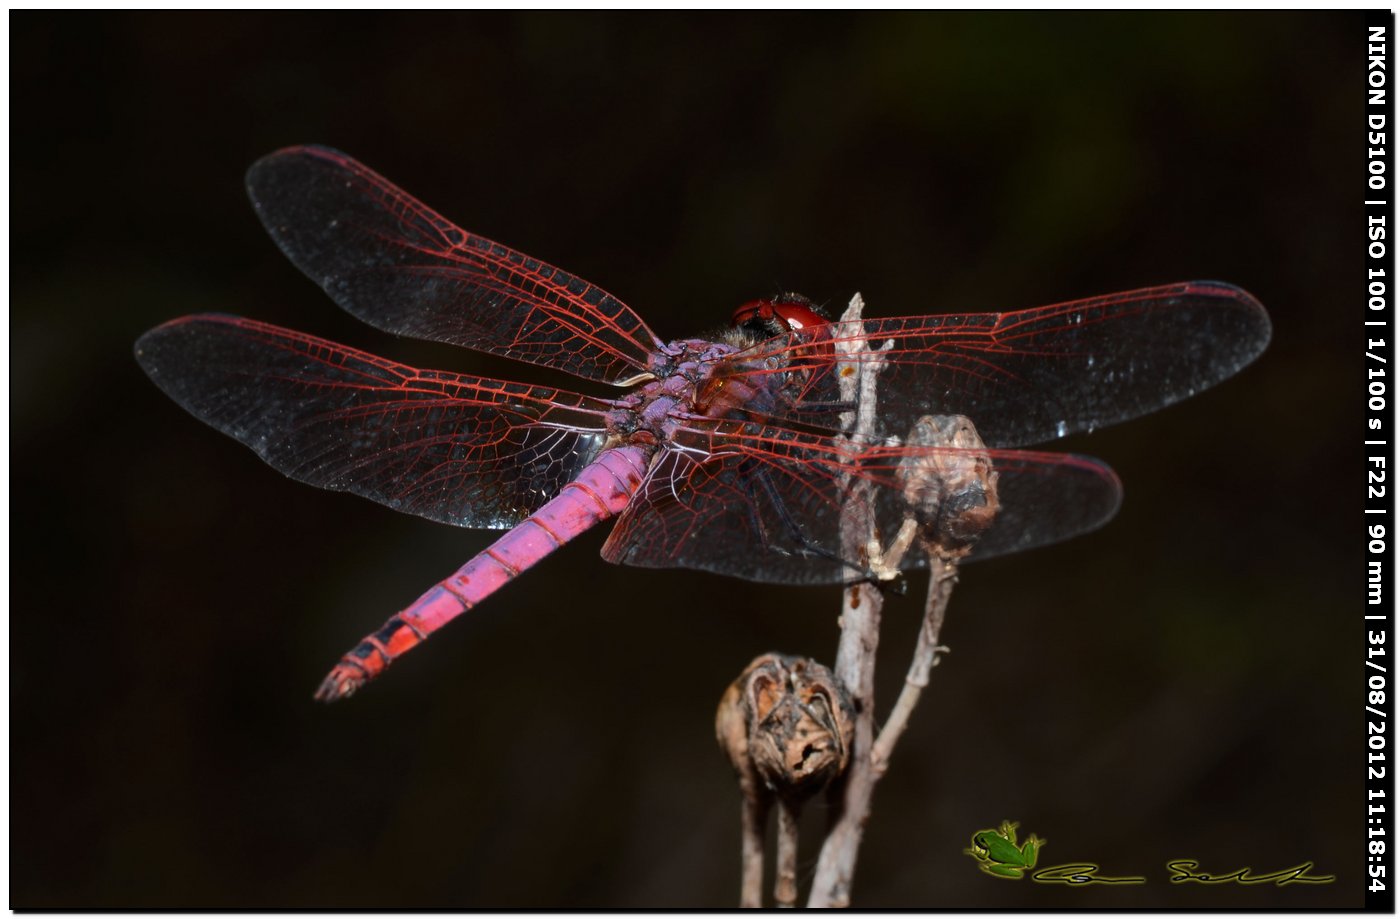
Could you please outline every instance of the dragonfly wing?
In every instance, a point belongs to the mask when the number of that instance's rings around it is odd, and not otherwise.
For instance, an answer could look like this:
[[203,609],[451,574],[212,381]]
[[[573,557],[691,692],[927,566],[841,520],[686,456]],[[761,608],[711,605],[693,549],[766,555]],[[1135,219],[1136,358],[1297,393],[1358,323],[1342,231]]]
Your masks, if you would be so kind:
[[[852,581],[868,575],[869,559],[849,557],[842,547],[842,528],[873,518],[883,544],[890,542],[909,512],[902,474],[908,463],[934,461],[945,468],[986,459],[996,475],[999,510],[968,556],[969,560],[988,558],[1060,541],[1097,528],[1114,516],[1121,497],[1121,485],[1111,469],[1094,459],[1066,454],[908,446],[862,446],[780,427],[718,422],[707,428],[697,421],[654,461],[640,492],[620,517],[602,552],[608,561],[644,567],[685,567],[773,583],[816,584]],[[903,568],[926,567],[927,557],[916,549],[904,555]],[[870,499],[863,502],[850,487],[853,480],[871,482]]]
[[323,488],[353,492],[400,511],[459,526],[498,528],[513,526],[555,496],[602,449],[606,401],[555,390],[445,372],[420,370],[308,335],[229,315],[198,315],[177,319],[147,332],[136,344],[136,358],[157,385],[192,414],[252,448],[269,464],[293,478]]
[[[1194,282],[1129,292],[1015,312],[862,320],[858,337],[838,324],[801,331],[766,342],[727,358],[736,376],[759,377],[799,369],[788,399],[770,413],[779,418],[839,430],[839,376],[854,362],[881,360],[885,365],[878,378],[880,434],[902,436],[921,415],[964,415],[972,419],[987,446],[1007,447],[1038,443],[1134,418],[1180,401],[1233,375],[1263,352],[1272,331],[1266,311],[1247,292],[1221,282]],[[870,345],[836,363],[832,339],[862,337]],[[876,350],[892,340],[889,351]]]
[[592,380],[618,384],[648,370],[648,357],[660,344],[638,315],[610,294],[564,271],[459,228],[375,172],[346,155],[324,147],[306,146],[285,149],[258,160],[248,172],[247,186],[258,215],[283,252],[342,307],[367,323],[392,333],[455,344],[559,369]]

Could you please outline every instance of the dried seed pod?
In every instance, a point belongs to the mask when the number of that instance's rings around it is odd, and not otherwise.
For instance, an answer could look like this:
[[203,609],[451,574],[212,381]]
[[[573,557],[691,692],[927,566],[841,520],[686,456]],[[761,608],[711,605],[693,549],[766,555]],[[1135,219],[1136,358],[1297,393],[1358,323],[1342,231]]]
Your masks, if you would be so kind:
[[716,717],[717,738],[733,764],[746,797],[759,792],[758,786],[788,798],[804,799],[844,772],[848,763],[854,728],[854,714],[848,694],[828,668],[810,659],[771,653],[756,658],[726,691]]
[[828,668],[808,659],[773,653],[758,656],[726,690],[716,715],[716,737],[735,769],[743,796],[741,907],[761,907],[765,819],[776,797],[778,806],[777,875],[773,898],[778,906],[795,906],[797,894],[797,819],[803,800],[844,773],[849,762],[855,719],[848,693]]
[[918,419],[905,443],[912,445],[954,448],[904,460],[900,473],[905,500],[913,511],[924,540],[953,559],[964,556],[992,523],[999,509],[997,478],[985,446],[971,421],[962,415],[935,416],[927,415]]

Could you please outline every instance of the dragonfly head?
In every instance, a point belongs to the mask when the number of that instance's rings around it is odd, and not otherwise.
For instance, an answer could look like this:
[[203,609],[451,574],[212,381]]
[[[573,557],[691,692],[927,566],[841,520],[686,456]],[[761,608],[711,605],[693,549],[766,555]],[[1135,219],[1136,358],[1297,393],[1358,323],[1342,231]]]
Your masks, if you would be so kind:
[[787,292],[768,299],[757,299],[745,303],[734,311],[731,321],[733,327],[760,341],[790,332],[829,323],[830,319],[818,312],[814,303],[800,294]]

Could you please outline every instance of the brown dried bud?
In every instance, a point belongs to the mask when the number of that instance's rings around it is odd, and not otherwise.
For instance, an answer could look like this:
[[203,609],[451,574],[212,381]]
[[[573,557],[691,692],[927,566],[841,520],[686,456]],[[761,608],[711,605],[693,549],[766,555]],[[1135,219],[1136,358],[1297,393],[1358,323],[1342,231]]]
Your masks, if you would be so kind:
[[804,799],[846,771],[854,729],[854,713],[848,694],[828,668],[810,659],[771,653],[756,658],[726,691],[716,716],[717,739],[736,770],[746,798],[760,793],[760,787],[789,799]]
[[952,448],[905,459],[899,471],[905,499],[919,524],[921,534],[926,542],[953,557],[964,556],[992,523],[999,509],[996,474],[984,444],[971,421],[965,415],[923,416],[916,422],[906,441],[907,445]]

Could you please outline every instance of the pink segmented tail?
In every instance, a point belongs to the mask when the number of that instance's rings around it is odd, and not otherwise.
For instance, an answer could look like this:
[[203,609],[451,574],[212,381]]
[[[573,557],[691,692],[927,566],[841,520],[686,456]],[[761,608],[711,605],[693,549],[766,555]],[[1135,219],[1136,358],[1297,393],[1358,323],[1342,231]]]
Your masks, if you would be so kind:
[[470,609],[556,549],[593,526],[621,512],[639,488],[648,463],[648,453],[640,447],[628,446],[606,449],[553,499],[395,616],[342,657],[318,688],[314,698],[327,702],[345,698],[384,671],[388,665],[455,618]]

